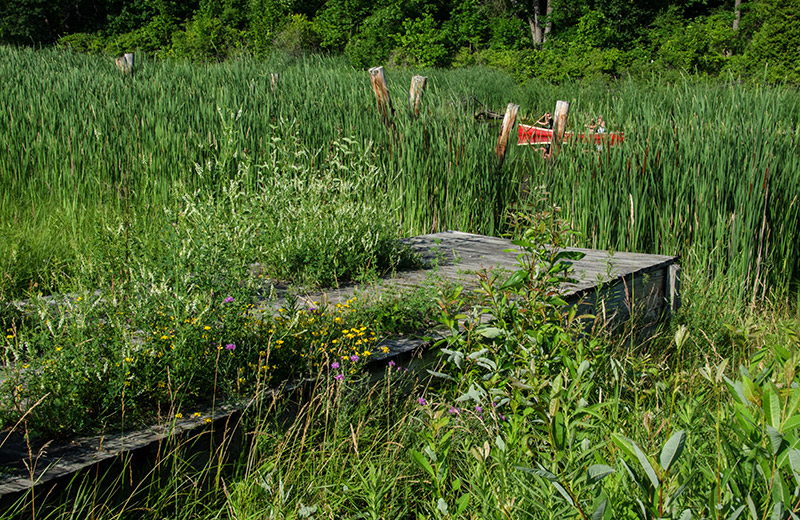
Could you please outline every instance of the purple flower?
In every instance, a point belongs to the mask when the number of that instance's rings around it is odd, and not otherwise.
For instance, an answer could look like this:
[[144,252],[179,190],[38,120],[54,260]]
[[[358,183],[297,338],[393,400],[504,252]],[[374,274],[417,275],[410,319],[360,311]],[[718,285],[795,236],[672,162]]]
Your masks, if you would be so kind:
[[230,351],[232,351],[236,349],[236,344],[234,343],[228,343],[225,348]]
[[422,397],[421,397],[417,399],[417,401],[420,405],[424,405],[423,406],[427,404],[427,401]]
[[353,362],[357,362],[359,360],[359,356],[355,355],[351,355],[349,359]]
[[340,363],[338,362],[334,362],[332,363],[331,364],[331,369],[336,369],[340,368]]
[[460,414],[460,410],[457,408],[453,406],[447,411],[451,414],[455,415]]
[[476,404],[475,409],[478,414],[481,414],[483,411],[482,407]]
[[506,421],[506,417],[503,414],[499,413],[498,412],[498,416],[501,422],[502,421]]
[[388,366],[391,367],[393,367],[397,364],[392,360],[388,362]]
[[338,381],[340,381],[344,379],[343,373],[342,375],[341,373],[334,376],[334,378]]
[[235,301],[233,297],[230,296],[225,298],[224,303],[231,303]]

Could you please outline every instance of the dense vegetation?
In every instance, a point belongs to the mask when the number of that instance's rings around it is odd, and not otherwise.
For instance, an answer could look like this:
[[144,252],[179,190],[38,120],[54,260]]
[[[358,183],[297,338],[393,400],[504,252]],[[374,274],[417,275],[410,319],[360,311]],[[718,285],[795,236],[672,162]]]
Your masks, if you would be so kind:
[[[3,324],[0,449],[12,427],[32,438],[192,418],[202,423],[208,401],[233,396],[257,402],[245,423],[247,444],[241,465],[226,466],[215,456],[203,467],[183,443],[167,444],[144,485],[134,487],[127,471],[79,475],[68,500],[31,492],[0,512],[0,518],[644,518],[793,518],[800,510],[800,339],[798,335],[800,95],[788,86],[696,79],[549,82],[535,79],[519,85],[507,74],[486,68],[432,69],[418,120],[402,107],[412,70],[387,71],[396,110],[391,129],[383,124],[364,72],[339,59],[277,54],[201,65],[139,57],[134,75],[123,75],[110,59],[62,49],[31,50],[0,46],[0,186],[0,320]],[[383,301],[257,312],[285,282],[315,284],[368,279],[410,260],[397,245],[397,236],[453,228],[491,234],[512,233],[528,251],[513,277],[480,273],[481,292],[468,298],[459,288],[437,287]],[[682,255],[684,304],[668,326],[645,337],[632,320],[614,335],[587,329],[557,295],[559,252],[541,245],[569,244]],[[530,148],[512,147],[501,169],[493,153],[499,125],[476,120],[475,113],[519,102],[523,122],[552,109],[555,99],[571,100],[568,131],[602,114],[611,130],[625,131],[624,145],[604,149],[570,142],[549,162]],[[383,381],[373,382],[359,368],[379,351],[376,338],[435,321],[448,330],[434,371],[386,363]],[[264,389],[301,374],[317,380],[295,409],[290,395],[264,400]],[[269,73],[281,73],[273,91]]]
[[85,1],[8,0],[0,6],[0,42],[26,45],[58,43],[81,51],[115,53],[137,50],[157,55],[213,60],[244,54],[263,56],[277,49],[297,54],[312,51],[344,53],[355,67],[385,64],[433,66],[484,64],[503,68],[520,77],[538,76],[554,80],[599,75],[681,73],[750,75],[759,79],[800,81],[800,28],[798,0],[674,0],[670,2],[614,0],[547,1],[423,0],[317,0],[308,2],[268,0],[138,0],[126,3],[119,0]]

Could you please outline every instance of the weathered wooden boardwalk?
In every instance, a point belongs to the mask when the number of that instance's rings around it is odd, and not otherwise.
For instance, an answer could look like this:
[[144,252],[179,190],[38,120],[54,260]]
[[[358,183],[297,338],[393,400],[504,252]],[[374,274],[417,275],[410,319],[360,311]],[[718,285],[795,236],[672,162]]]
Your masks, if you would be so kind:
[[[568,303],[580,305],[606,322],[636,317],[646,326],[662,318],[679,304],[679,270],[676,257],[570,248],[586,255],[580,260],[574,261],[571,276],[576,282],[562,285],[561,292]],[[10,499],[35,485],[64,481],[78,471],[138,450],[151,456],[165,440],[175,435],[202,436],[207,428],[204,418],[210,418],[218,429],[240,411],[234,406],[205,411],[198,417],[171,421],[166,425],[109,435],[79,439],[53,444],[40,453],[35,448],[32,453],[22,438],[5,437],[8,432],[0,432],[0,441],[9,441],[0,445],[0,499]],[[315,302],[334,304],[350,299],[357,291],[370,294],[386,290],[401,290],[427,284],[433,275],[438,279],[462,285],[468,290],[477,286],[478,273],[485,270],[508,274],[519,268],[516,253],[505,251],[511,249],[518,251],[509,240],[459,232],[443,232],[404,239],[403,242],[419,254],[425,266],[417,270],[399,272],[391,277],[367,286],[350,286],[297,296],[310,306]],[[382,343],[391,349],[389,354],[376,354],[372,363],[382,370],[387,358],[406,356],[424,344],[424,340],[412,338],[393,338]],[[265,304],[277,307],[285,305],[285,297]]]
[[[676,257],[670,256],[573,248],[563,250],[582,252],[585,256],[581,259],[572,262],[573,271],[569,276],[575,282],[562,284],[561,293],[567,302],[580,305],[605,321],[623,320],[633,316],[642,321],[642,325],[651,324],[679,306],[679,280],[680,270]],[[414,288],[423,285],[434,274],[439,278],[469,288],[477,288],[479,272],[486,271],[509,274],[519,268],[517,257],[520,250],[508,239],[451,231],[406,238],[402,242],[418,253],[426,266],[418,270],[402,271],[370,288],[357,288],[367,292],[387,287],[402,288]],[[357,287],[349,286],[342,288],[308,294],[302,297],[310,306],[312,302],[337,303],[351,297]]]

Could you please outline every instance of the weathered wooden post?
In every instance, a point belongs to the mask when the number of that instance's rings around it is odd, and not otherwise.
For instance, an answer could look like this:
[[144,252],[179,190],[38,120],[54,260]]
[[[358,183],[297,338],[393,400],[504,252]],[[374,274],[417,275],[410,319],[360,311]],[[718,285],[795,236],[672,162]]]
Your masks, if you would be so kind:
[[501,134],[496,146],[495,151],[499,161],[499,168],[503,164],[508,143],[509,136],[513,130],[519,105],[509,103],[504,116],[501,130]]
[[550,155],[557,153],[560,149],[564,137],[567,117],[569,109],[569,103],[558,99],[554,114],[554,119],[553,132]]
[[278,85],[279,79],[279,73],[270,73],[271,89],[272,91],[276,90]]
[[387,127],[392,127],[392,118],[394,115],[394,111],[388,91],[388,87],[386,81],[383,67],[374,67],[369,70],[371,84],[377,100],[379,110]]
[[115,62],[116,64],[124,74],[133,74],[135,57],[133,53],[126,53],[121,57],[115,58]]
[[409,107],[414,118],[418,118],[421,103],[427,81],[427,77],[421,76],[413,76],[412,79],[409,94]]

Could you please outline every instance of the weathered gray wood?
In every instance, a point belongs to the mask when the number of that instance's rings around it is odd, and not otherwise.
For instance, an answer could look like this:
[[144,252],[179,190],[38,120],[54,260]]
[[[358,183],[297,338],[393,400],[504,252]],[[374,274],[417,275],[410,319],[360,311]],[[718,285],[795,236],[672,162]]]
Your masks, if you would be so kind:
[[[581,313],[591,313],[598,317],[594,326],[604,327],[633,317],[645,325],[654,323],[679,305],[680,269],[674,256],[602,251],[578,248],[564,248],[586,254],[583,258],[572,262],[574,282],[563,284],[559,291],[569,304],[576,305]],[[402,271],[376,285],[366,286],[347,285],[325,291],[300,295],[300,302],[310,307],[329,306],[349,300],[360,290],[369,295],[380,295],[382,291],[410,291],[431,283],[431,273],[435,271],[437,278],[464,285],[468,291],[478,286],[477,273],[487,270],[502,277],[519,268],[517,258],[520,250],[507,239],[450,231],[408,238],[401,241],[418,254],[427,267],[411,271]],[[185,418],[166,421],[163,425],[124,434],[80,439],[61,447],[51,446],[37,464],[36,482],[44,482],[70,475],[78,470],[156,442],[183,431],[202,431],[207,417],[217,426],[228,420],[238,407],[223,406],[211,411],[201,411],[199,418],[188,412],[184,412]],[[31,463],[28,447],[23,443],[16,448],[7,442],[0,452],[0,465],[8,471],[0,476],[0,496],[28,490],[33,484],[24,463]],[[375,362],[384,362],[389,357],[410,354],[427,343],[417,338],[392,338],[383,344],[391,351],[386,355],[376,353]],[[275,312],[286,300],[280,300],[259,312]]]
[[558,100],[555,108],[554,117],[553,136],[551,146],[551,155],[559,152],[564,137],[568,112],[569,110],[569,102]]
[[420,107],[427,81],[427,77],[421,76],[413,76],[412,79],[409,92],[409,106],[411,113],[414,118],[418,118]]
[[498,159],[499,165],[501,168],[504,161],[508,143],[509,137],[514,127],[519,105],[508,103],[501,129],[501,133],[495,149],[495,153]]
[[389,94],[383,67],[374,67],[369,70],[371,84],[376,97],[379,111],[387,127],[392,127],[392,119],[394,115],[394,111]]
[[125,74],[132,74],[134,69],[135,59],[134,53],[126,53],[121,57],[115,58],[115,62],[118,67]]

